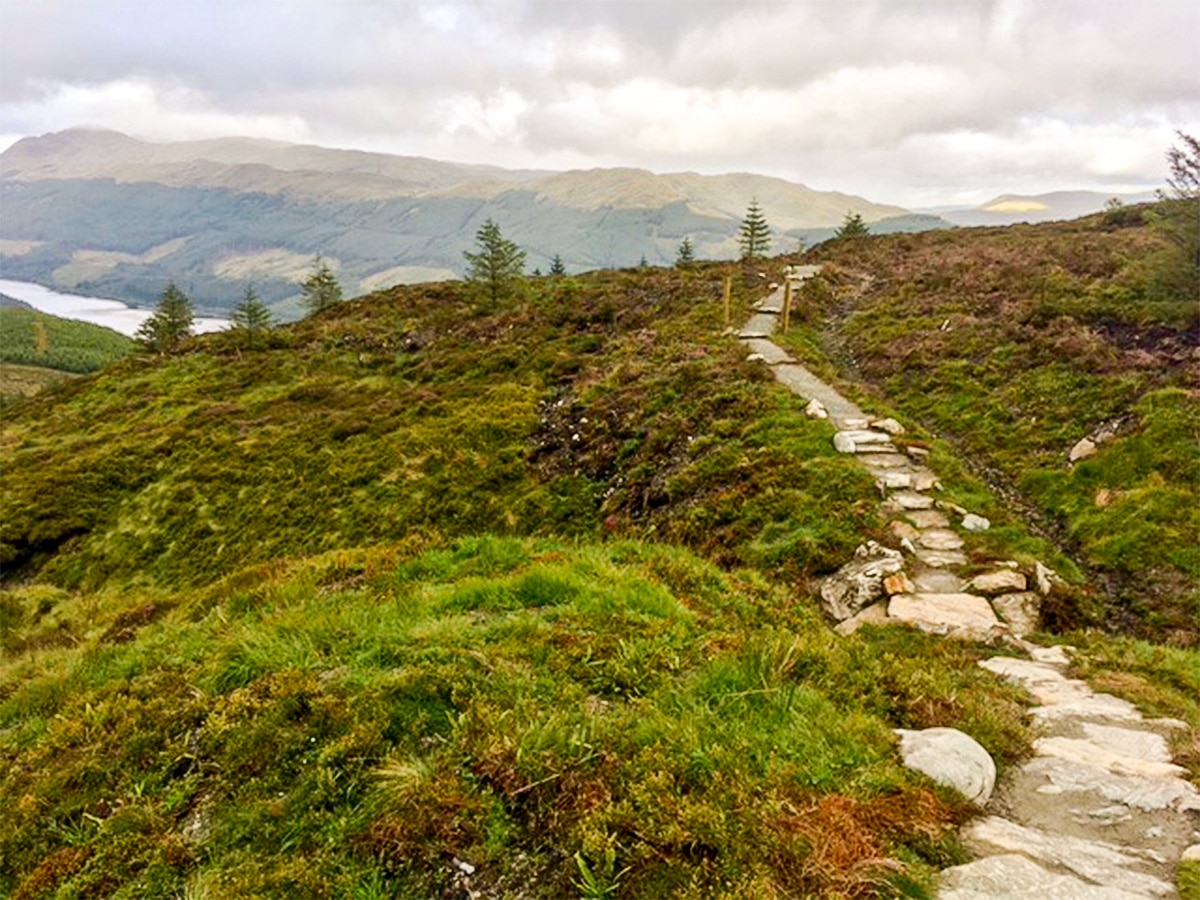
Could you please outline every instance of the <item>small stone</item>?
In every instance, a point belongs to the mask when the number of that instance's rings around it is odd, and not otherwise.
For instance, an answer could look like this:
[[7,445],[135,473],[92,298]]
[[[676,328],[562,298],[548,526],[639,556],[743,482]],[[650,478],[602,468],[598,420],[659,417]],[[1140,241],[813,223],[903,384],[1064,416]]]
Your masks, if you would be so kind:
[[1096,444],[1089,438],[1085,437],[1079,441],[1073,446],[1068,455],[1069,461],[1073,463],[1093,456],[1097,450]]
[[1185,849],[1182,853],[1180,858],[1181,862],[1200,861],[1200,844],[1193,844]]
[[886,593],[890,596],[907,593],[916,593],[916,587],[903,571],[885,577],[883,584]]
[[970,582],[970,587],[979,593],[989,595],[994,594],[1025,591],[1027,586],[1025,576],[1020,573],[1009,570],[999,570],[975,576]]
[[920,546],[932,550],[946,551],[957,550],[963,546],[963,539],[951,529],[929,529],[921,533],[917,541]]
[[886,602],[878,602],[865,608],[850,618],[839,623],[834,629],[836,633],[842,636],[847,636],[855,632],[864,625],[885,625],[888,621]]
[[1056,583],[1060,583],[1061,580],[1054,571],[1043,565],[1040,561],[1035,563],[1035,578],[1038,590],[1044,596],[1049,594],[1053,589]]
[[870,421],[870,427],[884,431],[893,436],[897,436],[905,433],[906,428],[893,418],[885,418]]
[[950,501],[944,500],[938,500],[936,503],[937,508],[963,517],[969,513],[966,509]]
[[[838,432],[834,438],[834,445],[839,452],[846,453],[860,452],[857,448],[869,445],[888,445],[890,441],[890,436],[883,432],[855,429],[846,429]],[[868,447],[864,452],[873,452],[872,448]]]
[[1040,598],[1036,593],[1028,592],[1004,594],[991,600],[993,608],[1018,637],[1024,637],[1036,631],[1040,623]]
[[905,517],[919,528],[944,528],[949,527],[950,522],[945,514],[936,510],[930,509],[926,510],[914,510],[906,513]]
[[1165,833],[1163,828],[1156,826],[1152,826],[1143,831],[1143,836],[1147,839],[1153,840],[1162,838]]
[[1071,875],[1046,869],[1019,853],[989,855],[973,862],[945,869],[939,874],[937,896],[942,900],[989,900],[1002,897],[1012,900],[1116,900],[1123,895],[1098,885],[1090,884]]
[[914,459],[920,461],[927,460],[930,454],[929,449],[913,445],[906,447],[906,452]]
[[962,527],[969,532],[980,532],[987,531],[990,527],[990,520],[984,517],[971,513],[967,513],[962,519]]
[[765,361],[765,357],[759,353],[752,353],[747,356],[746,359],[747,362],[760,362]]
[[899,491],[891,495],[890,500],[892,502],[901,509],[908,510],[922,510],[931,508],[934,504],[933,499],[927,496],[914,491]]
[[805,413],[809,418],[820,419],[828,419],[828,411],[824,405],[819,399],[813,398],[808,404],[805,409]]
[[913,540],[917,538],[920,533],[916,528],[909,524],[899,520],[894,520],[888,524],[889,531],[899,539],[906,539]]
[[922,470],[913,474],[912,481],[912,486],[914,490],[921,491],[927,491],[936,488],[940,488],[940,479],[930,471],[926,470]]
[[994,788],[996,773],[994,761],[984,748],[970,736],[956,729],[948,728],[931,728],[918,731],[901,729],[895,730],[900,739],[900,752],[905,766],[923,773],[939,784],[952,788],[971,801],[980,805],[986,804]]
[[1109,506],[1113,499],[1113,492],[1105,487],[1096,492],[1094,499],[1094,505],[1100,508],[1105,508]]
[[876,483],[882,489],[889,490],[913,488],[913,476],[907,472],[893,471],[886,471],[881,474]]

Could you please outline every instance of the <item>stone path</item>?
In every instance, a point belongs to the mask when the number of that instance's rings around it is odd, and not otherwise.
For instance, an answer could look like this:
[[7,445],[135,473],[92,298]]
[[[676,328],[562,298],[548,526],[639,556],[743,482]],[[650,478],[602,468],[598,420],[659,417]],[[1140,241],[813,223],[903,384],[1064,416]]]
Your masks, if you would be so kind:
[[[956,789],[978,804],[986,814],[965,827],[961,838],[978,859],[941,872],[939,897],[963,900],[1006,897],[1072,900],[1177,896],[1172,880],[1180,857],[1200,854],[1200,794],[1171,760],[1166,739],[1173,729],[1188,727],[1174,720],[1145,720],[1131,704],[1066,677],[1069,647],[1039,647],[1023,639],[1038,628],[1041,601],[1060,583],[1052,571],[1039,563],[1025,571],[1013,560],[976,565],[965,555],[963,532],[987,530],[989,521],[938,497],[939,483],[924,446],[907,438],[900,422],[871,416],[817,378],[770,340],[784,301],[784,287],[762,302],[739,336],[752,355],[769,367],[777,380],[810,403],[805,412],[835,425],[835,448],[854,457],[876,478],[884,509],[895,515],[889,527],[900,550],[869,542],[856,550],[855,558],[821,584],[821,607],[843,636],[866,624],[901,624],[954,638],[982,641],[1020,651],[1028,657],[996,656],[980,665],[1026,688],[1035,704],[1030,712],[1037,735],[1034,758],[1010,772],[993,794],[994,763],[972,738],[949,728],[899,732],[905,763]],[[820,267],[802,266],[787,271],[794,286],[817,273]]]

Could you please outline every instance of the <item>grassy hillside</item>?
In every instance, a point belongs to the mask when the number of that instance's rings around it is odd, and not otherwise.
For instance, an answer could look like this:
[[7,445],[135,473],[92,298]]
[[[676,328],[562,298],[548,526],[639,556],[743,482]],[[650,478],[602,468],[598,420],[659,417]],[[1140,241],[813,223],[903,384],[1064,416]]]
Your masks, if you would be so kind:
[[[893,629],[836,637],[815,610],[813,578],[842,564],[865,537],[885,537],[870,476],[832,449],[830,425],[808,419],[724,327],[722,281],[731,275],[735,323],[767,289],[767,273],[707,264],[685,272],[653,270],[535,281],[524,296],[485,311],[462,283],[389,290],[273,332],[254,350],[229,332],[200,337],[167,358],[132,358],[14,408],[1,424],[0,545],[0,893],[18,897],[436,897],[601,897],[928,896],[934,870],[964,859],[953,829],[970,812],[956,796],[898,765],[893,727],[955,726],[972,733],[1005,768],[1029,750],[1021,695],[974,664],[991,649]],[[1184,717],[1194,728],[1176,735],[1177,758],[1200,774],[1200,671],[1194,651],[1080,633],[1089,675],[1156,714]],[[976,491],[987,506],[986,490],[948,474],[949,493]],[[1002,540],[1030,540],[997,514]]]
[[131,339],[110,329],[89,323],[65,319],[27,308],[5,306],[0,309],[0,362],[41,367],[79,374],[90,373],[130,354],[135,345]]
[[[952,444],[958,454],[1014,504],[1023,504],[1108,588],[1108,624],[1191,644],[1200,641],[1200,454],[1196,453],[1200,433],[1200,309],[1195,298],[1169,292],[1157,274],[1170,250],[1160,233],[1141,221],[1150,215],[1126,211],[1118,227],[1103,215],[1066,223],[881,237],[825,244],[805,259],[828,265],[822,279],[803,300],[813,315],[788,338],[793,346],[834,375],[883,400]],[[1098,438],[1096,455],[1071,464],[1067,454],[1088,435]]]

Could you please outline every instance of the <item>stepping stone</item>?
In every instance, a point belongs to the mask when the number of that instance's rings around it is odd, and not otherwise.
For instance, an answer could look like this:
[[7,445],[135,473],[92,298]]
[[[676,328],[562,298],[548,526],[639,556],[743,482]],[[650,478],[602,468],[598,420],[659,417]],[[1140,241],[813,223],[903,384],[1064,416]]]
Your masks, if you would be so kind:
[[989,529],[991,524],[989,519],[972,513],[969,513],[962,517],[962,527],[966,530],[972,532],[983,532]]
[[926,448],[911,445],[906,447],[906,451],[909,456],[918,461],[922,461],[927,460],[930,455],[930,451]]
[[1114,773],[1093,765],[1056,757],[1040,756],[1022,765],[1022,772],[1047,779],[1046,788],[1053,788],[1053,793],[1084,793],[1098,795],[1110,803],[1120,803],[1128,807],[1145,811],[1174,810],[1180,812],[1200,810],[1200,793],[1190,782],[1178,777],[1147,777]]
[[970,587],[978,593],[990,595],[995,594],[1026,591],[1027,585],[1025,576],[1019,572],[1004,569],[977,575],[970,582]]
[[[875,448],[881,445],[890,445],[890,436],[883,432],[864,430],[843,430],[834,435],[834,446],[841,453],[876,452]],[[860,451],[859,446],[867,448]]]
[[942,512],[932,509],[910,511],[906,513],[906,518],[919,528],[948,528],[950,523],[948,517]]
[[884,431],[894,436],[898,436],[905,433],[906,430],[903,425],[893,418],[885,418],[871,420],[870,425],[871,428]]
[[888,490],[907,489],[913,486],[913,476],[907,472],[891,470],[884,470],[877,476],[877,483],[881,489]]
[[969,825],[963,832],[964,843],[982,854],[1020,853],[1049,868],[1067,871],[1087,882],[1136,896],[1168,896],[1174,892],[1171,885],[1153,876],[1136,870],[1143,860],[1117,845],[1029,828],[996,816],[990,816]]
[[[1140,777],[1151,779],[1170,779],[1185,773],[1185,769],[1168,761],[1164,762],[1154,758],[1145,758],[1120,752],[1089,739],[1083,739],[1055,736],[1034,740],[1034,749],[1039,756],[1056,758],[1105,771],[1113,774]],[[1148,732],[1139,732],[1156,739],[1158,736]],[[1131,747],[1122,749],[1136,750],[1139,745],[1135,744]],[[1131,729],[1116,729],[1126,731]]]
[[917,541],[920,546],[930,550],[941,551],[959,550],[963,545],[963,539],[951,529],[929,529],[922,532]]
[[898,520],[894,520],[888,524],[888,530],[899,539],[915,540],[919,536],[920,532],[914,527],[906,522]]
[[953,573],[942,570],[931,570],[916,574],[913,579],[917,591],[928,593],[964,593],[964,581]]
[[[1018,637],[1023,637],[1037,630],[1040,623],[1040,613],[1041,599],[1038,594],[1031,592],[1008,593],[992,599],[992,606]],[[972,581],[972,589],[979,590]]]
[[973,637],[984,637],[1000,624],[987,600],[972,594],[916,593],[897,595],[889,599],[888,608],[889,617],[934,633]]
[[926,469],[921,469],[914,473],[913,478],[913,488],[918,491],[926,491],[940,486],[940,480],[930,471]]
[[916,593],[916,587],[903,571],[898,573],[885,577],[883,584],[885,592],[890,596],[906,593]]
[[751,356],[757,354],[767,365],[774,365],[785,362],[791,362],[792,358],[781,348],[770,340],[755,338],[744,338],[743,340],[750,352]]
[[935,568],[958,567],[966,565],[968,561],[965,554],[957,550],[934,550],[919,546],[914,549],[916,558],[926,565]]
[[931,508],[934,502],[932,498],[914,491],[897,491],[890,496],[889,503],[902,510],[926,510]]
[[865,465],[872,468],[883,469],[903,468],[909,465],[909,459],[900,453],[878,453],[872,448],[871,452],[865,453],[858,456],[858,460]]
[[1002,854],[985,857],[970,863],[949,868],[938,874],[938,900],[991,900],[1002,897],[1012,900],[1126,900],[1130,896],[1124,891],[1088,883],[1074,876],[1048,870],[1021,854]]

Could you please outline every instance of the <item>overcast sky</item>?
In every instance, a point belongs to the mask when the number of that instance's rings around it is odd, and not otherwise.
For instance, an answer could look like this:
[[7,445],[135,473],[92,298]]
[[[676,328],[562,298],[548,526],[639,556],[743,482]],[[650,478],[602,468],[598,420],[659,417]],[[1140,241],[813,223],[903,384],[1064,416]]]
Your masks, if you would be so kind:
[[560,169],[623,165],[663,171],[756,172],[908,206],[983,201],[999,193],[1084,188],[1113,192],[1157,187],[1165,175],[1164,153],[1177,130],[1200,134],[1200,4],[1192,0],[1015,0],[935,2],[705,2],[559,0],[555,2],[386,2],[382,0],[0,0],[0,149],[21,137],[82,125],[101,126],[156,140],[245,135],[508,166]]

